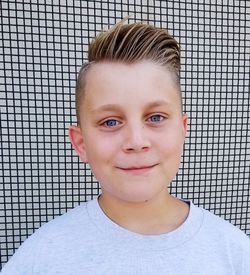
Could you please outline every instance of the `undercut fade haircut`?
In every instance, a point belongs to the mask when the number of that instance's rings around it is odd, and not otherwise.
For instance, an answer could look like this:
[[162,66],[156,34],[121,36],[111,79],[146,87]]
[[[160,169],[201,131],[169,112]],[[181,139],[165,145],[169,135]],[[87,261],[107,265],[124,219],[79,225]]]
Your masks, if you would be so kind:
[[142,23],[124,24],[124,19],[110,29],[99,34],[92,42],[89,47],[88,56],[88,62],[81,67],[76,85],[76,111],[78,126],[80,123],[80,106],[83,100],[85,92],[86,75],[90,67],[94,64],[104,62],[118,62],[126,64],[133,64],[144,60],[146,61],[150,61],[163,67],[173,74],[178,89],[180,92],[180,50],[177,41],[170,35],[168,31],[151,25]]

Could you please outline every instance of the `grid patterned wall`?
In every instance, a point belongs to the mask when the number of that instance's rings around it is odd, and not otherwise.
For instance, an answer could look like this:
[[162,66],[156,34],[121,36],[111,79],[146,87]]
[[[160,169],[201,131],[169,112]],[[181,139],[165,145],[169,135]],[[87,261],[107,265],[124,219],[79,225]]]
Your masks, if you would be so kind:
[[84,201],[99,195],[99,186],[88,167],[80,163],[69,142],[67,131],[69,125],[76,122],[74,103],[74,89],[77,72],[86,56],[86,50],[91,39],[101,30],[106,29],[125,16],[130,15],[129,21],[144,21],[169,30],[181,44],[182,52],[182,66],[181,79],[185,108],[190,120],[189,130],[180,171],[170,188],[171,192],[179,197],[191,199],[197,204],[206,208],[228,220],[250,235],[250,182],[250,106],[249,92],[250,58],[250,1],[223,0],[216,1],[194,0],[142,1],[136,0],[71,1],[63,0],[47,1],[1,0],[0,5],[0,179],[0,268],[27,237],[42,224]]

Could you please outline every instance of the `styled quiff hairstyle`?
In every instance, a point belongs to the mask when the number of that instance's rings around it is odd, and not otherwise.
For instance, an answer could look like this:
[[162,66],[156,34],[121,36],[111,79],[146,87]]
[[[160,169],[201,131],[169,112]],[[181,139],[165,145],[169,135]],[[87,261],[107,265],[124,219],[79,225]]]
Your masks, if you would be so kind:
[[103,62],[119,62],[127,64],[137,63],[143,60],[147,60],[164,67],[170,72],[172,72],[179,90],[180,84],[179,78],[180,68],[180,50],[177,42],[168,32],[168,31],[151,25],[142,23],[124,24],[124,19],[110,29],[99,34],[92,42],[89,47],[88,56],[88,62],[83,64],[79,73],[76,85],[76,111],[78,123],[80,125],[80,106],[84,97],[86,78],[87,73],[92,64]]

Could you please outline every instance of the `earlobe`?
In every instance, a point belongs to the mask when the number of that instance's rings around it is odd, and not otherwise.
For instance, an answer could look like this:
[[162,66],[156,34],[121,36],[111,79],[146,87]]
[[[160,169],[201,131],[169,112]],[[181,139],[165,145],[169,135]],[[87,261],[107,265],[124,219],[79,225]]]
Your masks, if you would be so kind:
[[76,126],[71,125],[69,128],[69,138],[73,147],[82,161],[85,163],[89,162],[87,160],[85,145],[82,133],[80,128]]

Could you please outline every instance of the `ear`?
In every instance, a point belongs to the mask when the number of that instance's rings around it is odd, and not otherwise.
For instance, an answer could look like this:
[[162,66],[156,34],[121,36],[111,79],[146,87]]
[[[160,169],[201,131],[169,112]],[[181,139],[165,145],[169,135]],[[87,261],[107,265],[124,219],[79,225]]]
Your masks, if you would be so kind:
[[182,121],[182,125],[183,131],[182,129],[183,140],[183,144],[184,144],[187,133],[188,122],[188,118],[187,114],[183,114]]
[[86,163],[88,162],[86,152],[85,145],[81,129],[79,127],[71,125],[69,128],[69,137],[72,145],[75,150],[80,158],[84,163]]

